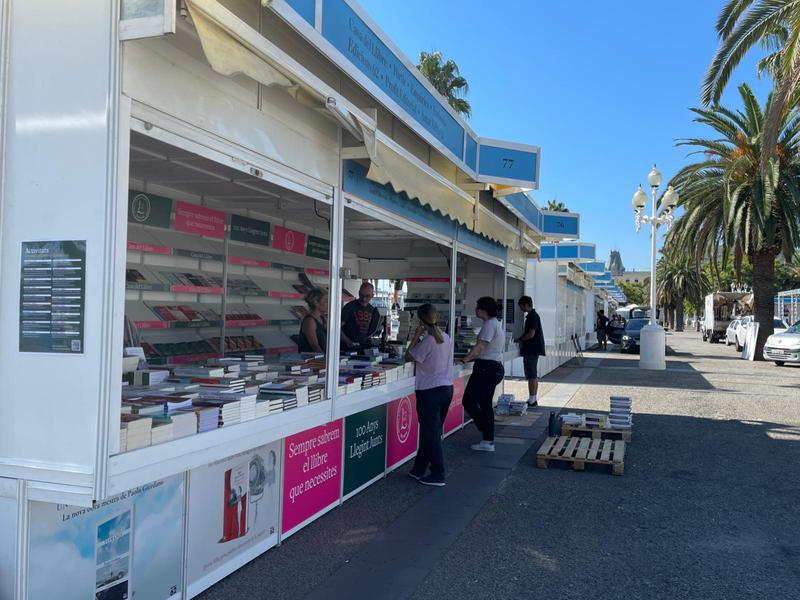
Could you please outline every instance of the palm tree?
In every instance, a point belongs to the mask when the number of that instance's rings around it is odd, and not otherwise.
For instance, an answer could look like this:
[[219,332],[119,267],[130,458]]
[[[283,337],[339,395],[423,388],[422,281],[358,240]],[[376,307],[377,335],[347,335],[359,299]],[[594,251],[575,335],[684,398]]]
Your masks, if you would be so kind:
[[672,320],[676,331],[683,331],[684,315],[684,299],[695,306],[699,305],[710,288],[708,277],[697,267],[694,255],[673,243],[669,234],[665,244],[664,253],[657,264],[657,298],[660,305],[674,307],[675,314]]
[[444,63],[441,52],[437,51],[429,52],[421,51],[419,57],[419,63],[417,67],[435,88],[448,102],[453,109],[469,118],[471,114],[471,104],[461,96],[469,93],[469,86],[467,80],[460,75],[458,66],[451,58]]
[[759,63],[759,72],[767,72],[773,77],[775,84],[775,97],[767,110],[761,147],[761,160],[762,175],[766,175],[770,158],[775,158],[778,136],[787,111],[794,109],[800,88],[800,0],[728,0],[717,20],[716,29],[719,39],[719,45],[702,85],[702,102],[706,105],[718,103],[732,73],[750,49],[759,44],[773,52]]
[[[800,189],[797,184],[800,173],[800,111],[794,110],[782,118],[776,151],[779,161],[772,162],[764,179],[761,167],[761,142],[765,119],[764,112],[749,86],[743,84],[738,89],[745,108],[735,111],[719,106],[707,109],[692,109],[697,116],[694,121],[709,126],[716,135],[711,139],[695,139],[679,140],[677,145],[694,146],[702,159],[683,168],[670,182],[680,193],[680,204],[685,211],[669,234],[672,247],[695,249],[695,260],[698,270],[702,259],[708,259],[713,272],[732,258],[734,270],[738,277],[745,255],[753,268],[754,313],[756,321],[760,324],[755,356],[760,359],[765,340],[773,331],[773,307],[775,259],[781,253],[788,261],[800,241]],[[766,105],[768,110],[774,98],[771,94]]]
[[555,200],[549,200],[547,205],[546,210],[550,211],[561,212],[569,212],[569,209],[565,206],[564,202]]

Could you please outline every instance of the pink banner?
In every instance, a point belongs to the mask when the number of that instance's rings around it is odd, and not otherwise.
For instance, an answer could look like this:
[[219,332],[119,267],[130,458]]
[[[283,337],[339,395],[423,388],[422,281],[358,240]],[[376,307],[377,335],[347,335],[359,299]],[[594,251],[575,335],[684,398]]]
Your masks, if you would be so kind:
[[305,235],[304,233],[279,226],[274,226],[273,233],[272,247],[280,250],[303,255],[305,254]]
[[454,386],[453,397],[444,424],[444,433],[446,434],[451,432],[463,424],[463,404],[462,404],[465,386],[464,378],[461,377],[454,380]]
[[167,360],[168,364],[177,364],[198,363],[214,358],[220,358],[222,354],[214,353],[209,353],[207,354],[186,355],[169,357]]
[[220,287],[207,287],[188,285],[170,285],[170,291],[174,293],[194,293],[199,294],[220,295],[224,295],[224,288]]
[[151,244],[127,241],[127,250],[166,255],[171,255],[171,248],[167,246],[159,246]]
[[165,321],[134,321],[136,328],[141,330],[152,329],[169,329],[169,322]]
[[303,270],[307,275],[322,276],[327,276],[331,273],[325,269],[307,268]]
[[275,298],[292,299],[302,299],[303,295],[299,293],[293,292],[269,291],[268,293],[269,297]]
[[283,508],[281,529],[284,534],[306,521],[338,501],[340,497],[342,472],[343,419],[313,428],[286,438],[284,444]]
[[282,347],[272,347],[267,350],[268,354],[273,355],[281,354],[286,353],[295,353],[299,350],[297,346],[286,346]]
[[174,226],[177,231],[214,238],[223,239],[225,235],[225,223],[226,217],[225,213],[189,203],[178,201],[176,203],[175,222]]
[[386,463],[388,469],[402,462],[414,454],[418,447],[418,425],[415,393],[393,400],[388,406],[387,437],[387,454]]
[[267,325],[267,320],[241,320],[227,319],[226,322],[226,326],[235,327],[248,328],[263,327]]
[[228,258],[228,262],[231,264],[237,264],[247,266],[259,267],[264,268],[268,268],[271,266],[271,262],[259,260],[241,257],[232,257],[234,256]]

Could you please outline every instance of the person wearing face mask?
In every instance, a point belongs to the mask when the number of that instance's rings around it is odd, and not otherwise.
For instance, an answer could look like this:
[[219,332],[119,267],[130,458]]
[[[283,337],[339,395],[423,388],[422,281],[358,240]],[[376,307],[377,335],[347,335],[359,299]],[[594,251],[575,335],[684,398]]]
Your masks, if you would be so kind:
[[503,353],[505,345],[505,332],[503,326],[498,319],[498,305],[493,297],[481,297],[477,302],[475,313],[483,322],[475,345],[461,362],[466,363],[474,360],[474,367],[463,396],[463,406],[483,436],[482,441],[471,446],[472,450],[494,452],[494,415],[493,400],[496,387],[504,379]]
[[348,303],[343,307],[341,317],[342,323],[341,338],[344,348],[350,348],[354,346],[368,346],[370,337],[378,331],[380,324],[380,314],[377,308],[371,305],[371,301],[374,296],[374,286],[366,282],[361,284],[357,298]]
[[[441,487],[445,485],[445,475],[442,444],[442,434],[443,426],[453,395],[453,343],[448,335],[439,328],[437,312],[432,304],[424,304],[418,308],[417,313],[420,323],[412,337],[405,358],[416,363],[416,376],[415,381],[416,403],[420,434],[419,448],[414,465],[408,474],[424,485]],[[430,474],[425,474],[430,466]]]

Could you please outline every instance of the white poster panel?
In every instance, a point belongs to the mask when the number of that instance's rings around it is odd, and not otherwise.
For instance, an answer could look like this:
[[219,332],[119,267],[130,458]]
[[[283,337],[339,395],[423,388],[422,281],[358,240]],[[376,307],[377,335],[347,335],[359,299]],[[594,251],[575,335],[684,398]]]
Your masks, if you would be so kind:
[[281,446],[279,441],[191,470],[189,487],[188,542],[187,576],[189,597],[193,597],[276,544],[277,538],[279,510],[278,480]]
[[110,600],[147,599],[160,600],[181,597],[185,476],[181,474],[142,486],[112,497],[93,508],[38,502],[30,502],[30,532],[28,594],[29,600],[48,600],[55,598]]

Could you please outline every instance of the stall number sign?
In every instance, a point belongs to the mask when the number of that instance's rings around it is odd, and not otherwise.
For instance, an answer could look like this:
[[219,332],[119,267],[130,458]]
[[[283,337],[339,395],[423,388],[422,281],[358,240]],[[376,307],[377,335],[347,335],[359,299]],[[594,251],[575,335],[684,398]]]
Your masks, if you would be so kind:
[[21,248],[19,343],[19,352],[66,353],[83,353],[85,301],[86,241],[44,241],[40,242],[23,242]]

